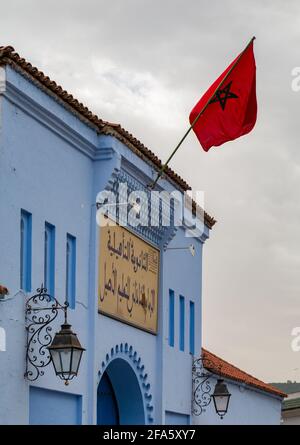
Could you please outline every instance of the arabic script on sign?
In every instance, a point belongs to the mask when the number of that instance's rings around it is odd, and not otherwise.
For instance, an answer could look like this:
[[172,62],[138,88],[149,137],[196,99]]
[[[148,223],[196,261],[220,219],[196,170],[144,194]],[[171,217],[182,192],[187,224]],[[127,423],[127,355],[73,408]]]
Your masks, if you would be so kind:
[[159,264],[159,251],[126,229],[117,225],[113,224],[107,218],[107,224],[100,228],[99,286],[98,293],[98,297],[99,311],[104,314],[118,319],[150,332],[157,333],[158,286]]

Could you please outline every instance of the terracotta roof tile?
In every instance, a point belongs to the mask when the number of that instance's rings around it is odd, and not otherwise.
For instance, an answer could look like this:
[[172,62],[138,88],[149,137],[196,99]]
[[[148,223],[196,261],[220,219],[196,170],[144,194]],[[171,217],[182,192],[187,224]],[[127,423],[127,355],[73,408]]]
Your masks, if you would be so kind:
[[202,357],[204,357],[205,368],[224,377],[240,382],[247,384],[263,391],[271,393],[277,395],[281,397],[286,397],[286,394],[281,391],[273,386],[262,381],[254,377],[238,368],[212,353],[203,348],[202,349]]
[[[151,163],[157,171],[162,167],[162,163],[156,155],[130,133],[118,124],[107,122],[101,119],[55,82],[53,81],[41,71],[19,56],[12,46],[0,46],[0,65],[8,64],[27,77],[50,95],[54,96],[61,101],[74,113],[78,114],[82,120],[91,125],[101,134],[112,135],[125,144],[140,157]],[[171,168],[167,167],[164,174],[172,181],[184,191],[188,190],[191,188],[179,175],[174,172]],[[216,222],[216,220],[204,211],[205,224],[211,229]]]

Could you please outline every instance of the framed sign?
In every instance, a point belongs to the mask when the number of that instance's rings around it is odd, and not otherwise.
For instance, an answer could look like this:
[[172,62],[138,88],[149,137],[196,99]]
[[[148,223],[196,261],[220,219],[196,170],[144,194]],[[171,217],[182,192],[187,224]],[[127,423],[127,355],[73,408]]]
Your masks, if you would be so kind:
[[158,298],[159,274],[159,250],[154,247],[123,227],[117,225],[106,217],[105,222],[100,229],[99,269],[98,278],[98,311],[103,314],[112,317],[146,331],[155,334],[157,333]]

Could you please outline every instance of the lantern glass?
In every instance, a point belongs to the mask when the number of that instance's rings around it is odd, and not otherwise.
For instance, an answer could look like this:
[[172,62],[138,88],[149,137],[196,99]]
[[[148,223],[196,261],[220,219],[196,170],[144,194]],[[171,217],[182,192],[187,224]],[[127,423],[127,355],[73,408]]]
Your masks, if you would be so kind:
[[70,367],[72,354],[72,349],[62,349],[59,351],[62,370],[63,373],[68,373],[66,372],[70,371],[71,365]]
[[228,390],[227,386],[224,381],[223,379],[218,379],[215,388],[214,392],[212,396],[214,403],[215,409],[218,415],[223,419],[223,416],[227,413],[229,402],[231,395]]
[[62,364],[60,358],[60,351],[58,350],[50,350],[51,357],[52,361],[55,371],[56,374],[62,373]]
[[71,372],[77,375],[79,366],[80,364],[82,354],[82,350],[74,349],[73,350],[72,359],[71,368]]
[[221,414],[222,412],[223,416],[227,411],[229,402],[229,397],[227,396],[215,396],[214,398],[216,411]]
[[82,354],[85,349],[81,346],[79,341],[76,335],[71,330],[71,326],[66,323],[61,327],[61,331],[56,334],[50,347],[48,347],[56,374],[67,384],[69,380],[73,379],[74,376],[77,376]]

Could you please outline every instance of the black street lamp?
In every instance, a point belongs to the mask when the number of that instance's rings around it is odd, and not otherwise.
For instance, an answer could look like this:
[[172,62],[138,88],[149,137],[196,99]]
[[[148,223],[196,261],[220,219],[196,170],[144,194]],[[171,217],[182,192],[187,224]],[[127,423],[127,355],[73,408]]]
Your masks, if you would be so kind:
[[[67,315],[68,303],[60,304],[57,299],[49,295],[42,284],[41,288],[37,289],[37,293],[27,300],[25,313],[27,337],[26,364],[25,378],[31,381],[37,380],[40,376],[44,375],[44,369],[52,361],[56,375],[60,377],[68,385],[70,380],[77,376],[82,354],[85,350],[81,345],[75,333],[71,330],[71,326],[67,321]],[[61,309],[64,313],[64,322],[61,326],[61,330],[55,334],[54,339],[52,333],[52,324]]]
[[223,416],[227,413],[229,402],[231,395],[228,390],[227,386],[223,379],[219,378],[217,381],[213,394],[211,396],[214,402],[215,409],[217,414],[223,419]]
[[76,334],[72,332],[70,323],[69,325],[65,318],[65,323],[61,325],[61,330],[57,333],[56,333],[51,345],[47,347],[50,353],[56,375],[65,381],[65,385],[68,385],[70,380],[77,376],[82,354],[85,349],[81,345]]
[[[192,411],[194,415],[198,416],[202,414],[210,404],[213,399],[216,413],[223,419],[224,415],[227,413],[229,402],[231,395],[228,390],[227,385],[221,377],[222,374],[221,365],[215,363],[204,355],[203,355],[194,361],[192,367],[192,383],[193,387],[192,400]],[[212,392],[212,383],[211,379],[214,375],[218,376],[214,390]]]

